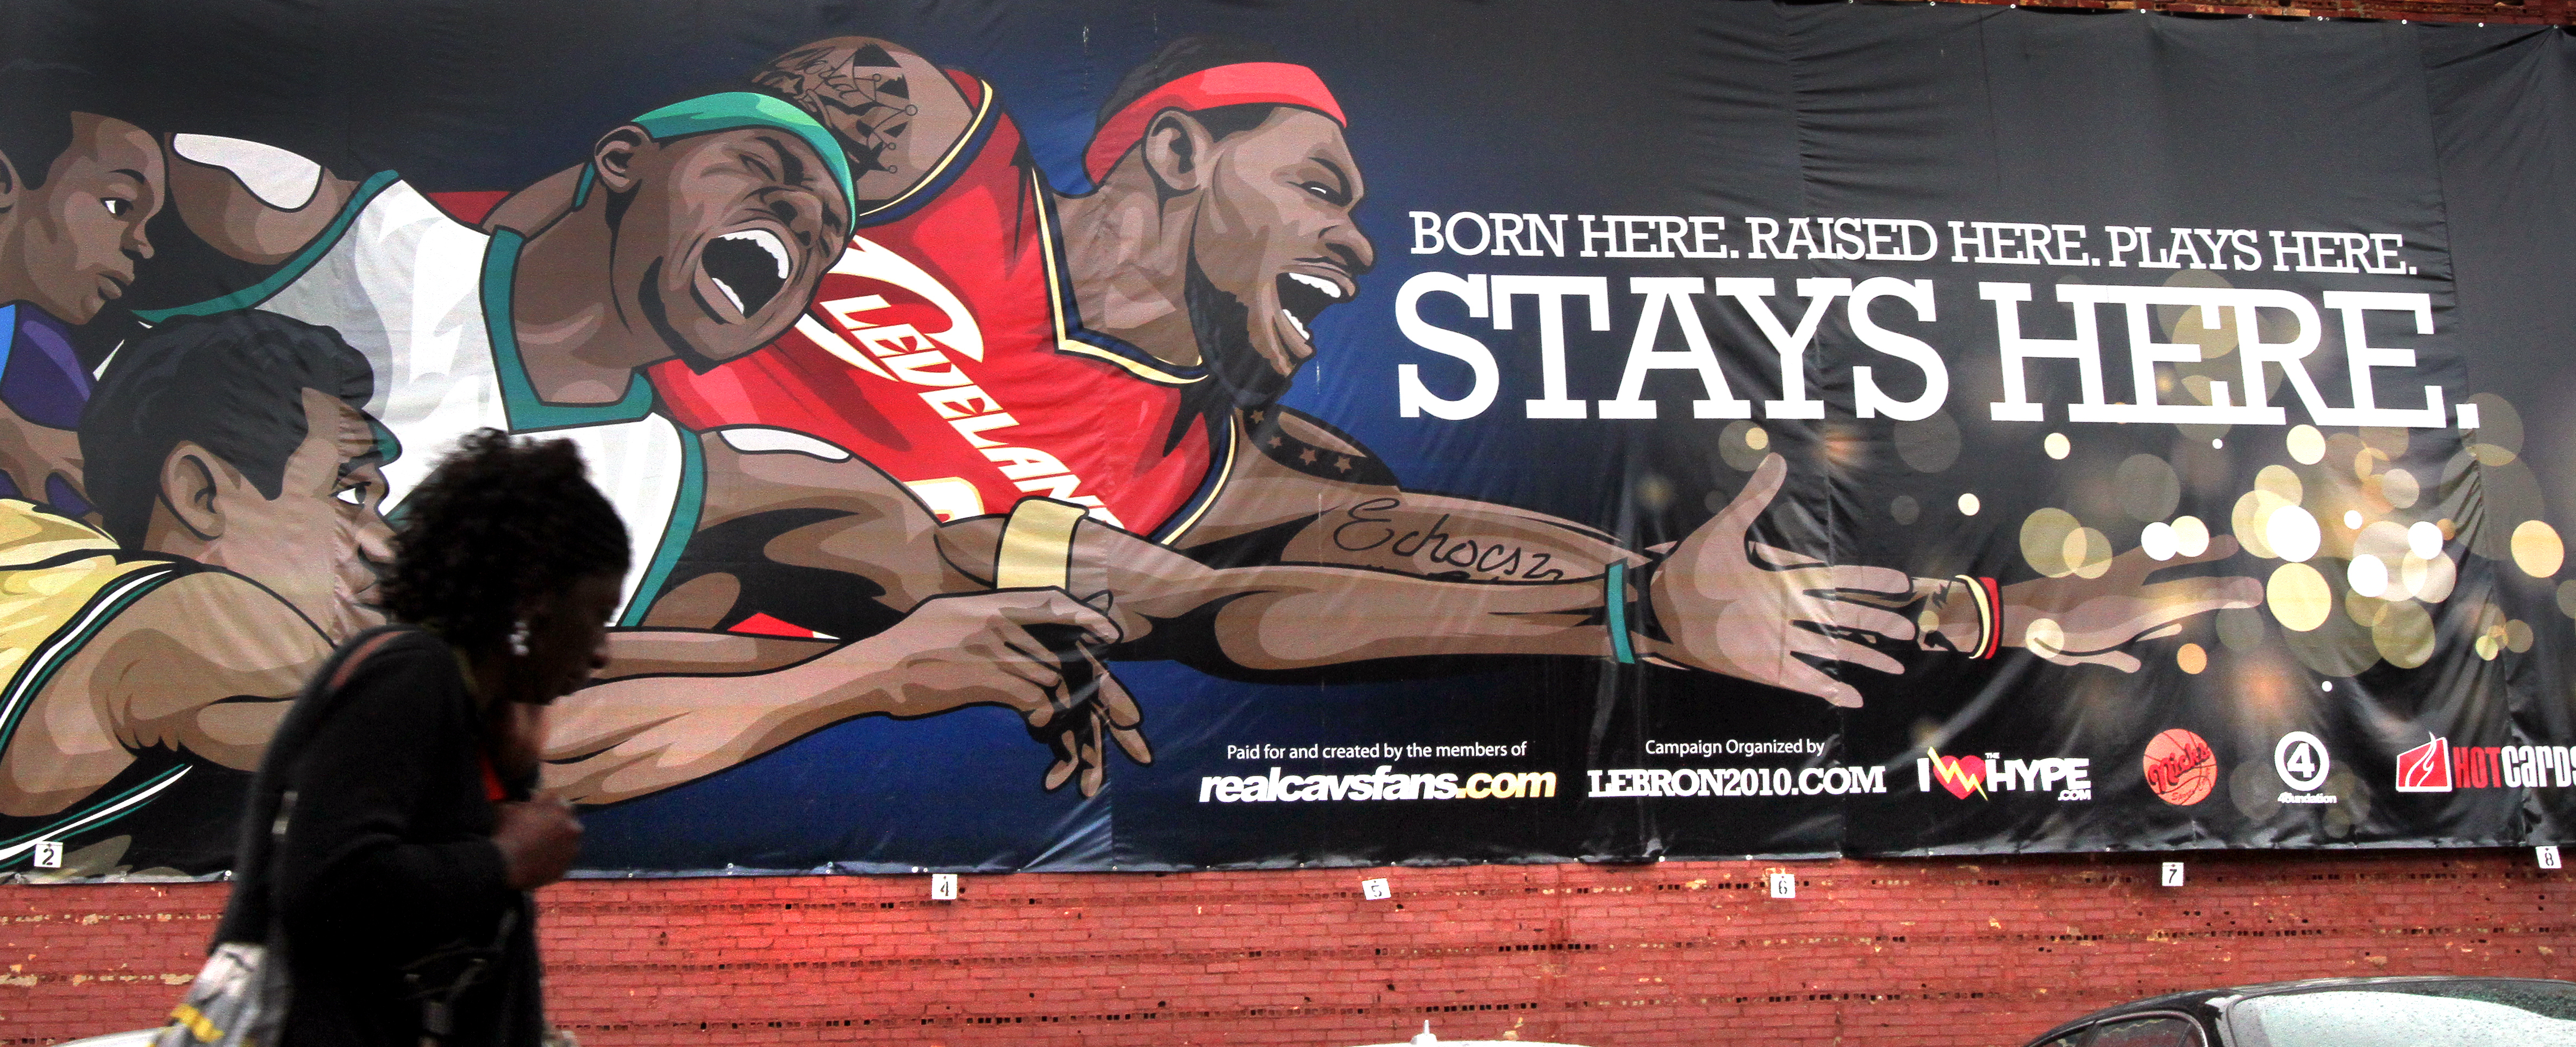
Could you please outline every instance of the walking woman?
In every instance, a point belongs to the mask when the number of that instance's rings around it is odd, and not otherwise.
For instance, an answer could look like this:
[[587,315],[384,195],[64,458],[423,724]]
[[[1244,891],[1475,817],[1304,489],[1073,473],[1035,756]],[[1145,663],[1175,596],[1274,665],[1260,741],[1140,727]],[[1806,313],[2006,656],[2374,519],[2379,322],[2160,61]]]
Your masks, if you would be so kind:
[[604,662],[605,624],[617,603],[629,556],[625,530],[568,441],[516,441],[488,428],[468,437],[407,500],[383,603],[395,623],[351,637],[299,699],[263,763],[244,831],[239,881],[219,940],[281,942],[291,988],[281,1040],[284,1046],[539,1045],[546,1037],[529,891],[562,879],[578,851],[580,828],[565,802],[531,795],[542,738],[542,707],[583,684]]

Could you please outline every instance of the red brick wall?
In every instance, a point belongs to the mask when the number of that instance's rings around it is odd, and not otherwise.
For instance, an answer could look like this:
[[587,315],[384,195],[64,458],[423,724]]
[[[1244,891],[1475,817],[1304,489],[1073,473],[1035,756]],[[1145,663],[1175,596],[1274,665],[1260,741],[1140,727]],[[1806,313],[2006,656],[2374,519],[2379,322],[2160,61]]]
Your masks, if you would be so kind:
[[[2363,855],[2190,854],[2186,887],[2156,886],[2158,855],[1899,861],[1358,869],[1191,874],[1031,874],[967,878],[960,901],[929,902],[926,876],[583,881],[546,890],[543,928],[554,1016],[592,1046],[719,1043],[1350,1045],[1403,1039],[1428,1019],[1444,1038],[1503,1037],[1617,1047],[1725,1043],[1758,1029],[1764,1043],[2013,1046],[2059,1020],[2124,999],[2185,987],[2329,975],[2453,972],[2576,977],[2570,873],[2538,871],[2528,851],[2414,852]],[[194,968],[223,887],[0,887],[0,1042],[30,1044],[155,1023]],[[1774,868],[1799,874],[1796,900],[1769,899],[1763,879]],[[1360,879],[1391,876],[1393,900],[1363,901]]]

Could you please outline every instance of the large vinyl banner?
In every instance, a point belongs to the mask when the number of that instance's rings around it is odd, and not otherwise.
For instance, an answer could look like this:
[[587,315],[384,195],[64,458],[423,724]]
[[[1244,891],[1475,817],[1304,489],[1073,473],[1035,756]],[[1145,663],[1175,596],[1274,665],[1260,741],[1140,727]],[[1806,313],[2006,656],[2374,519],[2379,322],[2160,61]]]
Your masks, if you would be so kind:
[[214,873],[228,862],[243,785],[290,698],[338,640],[364,626],[405,498],[457,437],[484,426],[576,443],[635,538],[608,671],[549,711],[545,785],[584,807],[585,867],[603,872],[1128,869],[2141,849],[2534,844],[2567,840],[2576,810],[2576,584],[2561,535],[2576,524],[2576,39],[2552,30],[1850,4],[1317,2],[1268,7],[1188,2],[18,3],[0,27],[0,869],[39,878]]

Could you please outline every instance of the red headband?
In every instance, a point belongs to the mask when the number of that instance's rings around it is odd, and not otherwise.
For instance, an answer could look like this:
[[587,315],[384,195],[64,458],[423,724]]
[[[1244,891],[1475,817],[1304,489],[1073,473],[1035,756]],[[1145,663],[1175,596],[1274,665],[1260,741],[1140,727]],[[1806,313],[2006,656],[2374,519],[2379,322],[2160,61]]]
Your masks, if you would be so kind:
[[1095,184],[1104,179],[1113,166],[1141,141],[1152,118],[1167,108],[1195,111],[1242,104],[1288,105],[1315,110],[1347,128],[1348,119],[1318,76],[1306,67],[1287,63],[1261,62],[1218,66],[1171,81],[1128,104],[1101,125],[1084,155],[1085,169]]

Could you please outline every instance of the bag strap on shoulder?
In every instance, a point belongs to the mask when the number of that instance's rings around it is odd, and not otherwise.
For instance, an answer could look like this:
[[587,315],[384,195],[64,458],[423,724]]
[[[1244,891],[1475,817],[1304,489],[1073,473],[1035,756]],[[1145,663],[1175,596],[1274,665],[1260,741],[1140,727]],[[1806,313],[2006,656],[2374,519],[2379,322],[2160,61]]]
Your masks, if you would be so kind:
[[369,638],[349,653],[341,662],[328,683],[328,690],[334,692],[343,688],[368,656],[388,641],[401,634],[401,630],[387,629]]

